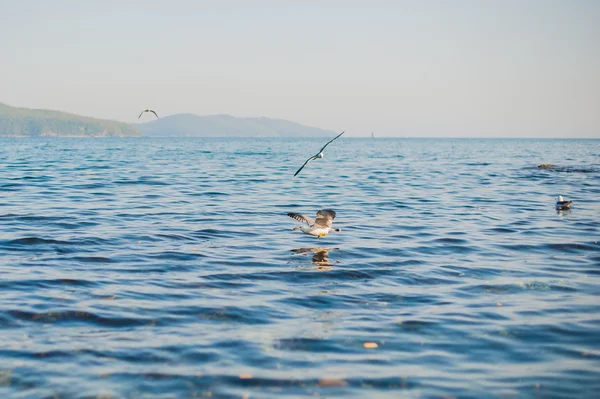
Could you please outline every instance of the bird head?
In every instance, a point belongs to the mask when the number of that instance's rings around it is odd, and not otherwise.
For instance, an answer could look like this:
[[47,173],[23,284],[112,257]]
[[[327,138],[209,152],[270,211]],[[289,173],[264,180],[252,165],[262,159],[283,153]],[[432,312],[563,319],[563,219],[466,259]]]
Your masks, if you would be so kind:
[[559,195],[558,197],[558,201],[561,202],[565,201],[564,200],[562,196],[563,195]]
[[317,156],[317,158],[323,158],[324,156],[323,152],[320,152]]

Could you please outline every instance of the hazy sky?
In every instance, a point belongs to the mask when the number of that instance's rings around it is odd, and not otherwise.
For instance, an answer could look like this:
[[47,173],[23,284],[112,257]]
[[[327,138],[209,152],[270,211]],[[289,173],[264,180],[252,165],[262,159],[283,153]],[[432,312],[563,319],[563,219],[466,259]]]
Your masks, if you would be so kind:
[[0,102],[15,106],[56,109],[90,116],[135,122],[140,111],[150,106],[163,116],[176,113],[217,114],[281,118],[359,136],[374,134],[381,136],[455,136],[600,137],[600,1],[554,0],[326,1],[226,1],[0,0]]

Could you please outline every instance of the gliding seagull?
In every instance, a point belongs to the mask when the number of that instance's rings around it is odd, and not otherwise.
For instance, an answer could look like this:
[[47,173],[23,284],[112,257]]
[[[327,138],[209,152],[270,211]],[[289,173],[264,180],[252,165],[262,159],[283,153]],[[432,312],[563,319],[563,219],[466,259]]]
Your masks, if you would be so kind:
[[154,114],[157,118],[157,119],[161,119],[159,117],[154,110],[149,109],[145,109],[147,110],[142,111],[138,117],[138,119],[140,119],[143,113],[148,112],[150,112]]
[[301,231],[305,234],[315,236],[318,238],[328,235],[328,233],[335,231],[340,233],[341,229],[336,228],[332,228],[333,219],[335,218],[336,212],[332,210],[319,210],[316,215],[316,221],[313,221],[311,218],[304,215],[293,213],[289,213],[286,215],[301,222],[306,222],[309,226],[302,226],[292,229]]
[[306,160],[306,162],[298,169],[294,175],[295,176],[311,161],[316,159],[323,158],[324,156],[323,152],[326,147],[332,142],[344,134],[345,131],[344,131],[338,135],[323,146],[319,152],[315,155]]

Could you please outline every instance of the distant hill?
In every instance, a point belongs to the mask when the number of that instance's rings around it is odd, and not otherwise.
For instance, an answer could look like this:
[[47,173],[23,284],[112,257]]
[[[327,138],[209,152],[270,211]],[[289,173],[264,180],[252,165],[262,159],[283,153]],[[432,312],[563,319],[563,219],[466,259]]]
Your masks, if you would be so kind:
[[146,136],[157,137],[316,137],[330,136],[336,133],[334,132],[318,128],[306,126],[294,122],[278,119],[272,119],[263,117],[255,118],[240,118],[228,115],[199,116],[194,114],[176,114],[138,125],[139,130]]
[[70,137],[137,137],[141,136],[160,137],[328,137],[338,133],[322,129],[303,125],[298,123],[285,120],[262,117],[256,118],[240,118],[228,115],[199,116],[194,114],[177,114],[134,126],[126,123],[81,116],[64,112],[39,109],[33,109],[13,107],[0,103],[0,137],[38,137],[43,136]]
[[63,112],[38,109],[19,108],[10,106],[0,103],[0,136],[26,137],[47,136],[70,137],[88,137],[141,136],[140,131],[132,125],[114,121],[91,118]]

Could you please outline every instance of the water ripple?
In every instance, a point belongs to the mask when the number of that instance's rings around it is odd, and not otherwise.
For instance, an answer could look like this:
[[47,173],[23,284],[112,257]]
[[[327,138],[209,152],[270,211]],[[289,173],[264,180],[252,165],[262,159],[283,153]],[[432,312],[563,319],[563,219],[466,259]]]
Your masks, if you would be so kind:
[[[305,147],[320,148],[318,139],[113,139],[99,140],[38,138],[34,139],[0,139],[0,193],[0,263],[2,302],[0,315],[0,391],[3,397],[117,398],[150,397],[278,398],[335,397],[351,398],[428,397],[595,397],[600,390],[600,297],[600,173],[598,140],[493,140],[343,139],[328,148],[327,158],[310,163],[296,179],[291,176],[306,158]],[[297,223],[285,215],[290,211],[313,214],[320,208],[336,209],[339,232],[317,240],[292,230]],[[553,206],[559,194],[575,201],[570,212],[557,212]],[[554,167],[537,168],[552,161]]]

